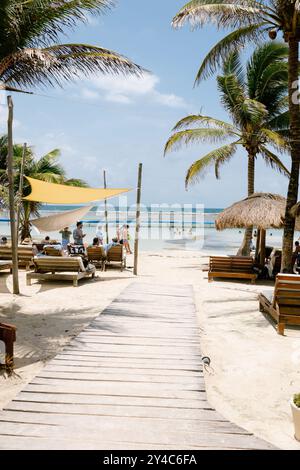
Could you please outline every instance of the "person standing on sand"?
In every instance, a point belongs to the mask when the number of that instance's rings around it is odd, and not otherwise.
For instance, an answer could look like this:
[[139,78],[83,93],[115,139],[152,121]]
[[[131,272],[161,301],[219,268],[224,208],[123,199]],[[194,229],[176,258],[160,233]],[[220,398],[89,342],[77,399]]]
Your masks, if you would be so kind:
[[62,245],[63,249],[67,250],[67,246],[70,242],[70,237],[72,233],[69,229],[69,227],[65,227],[64,229],[60,230],[60,232],[59,232],[62,236]]
[[120,243],[125,247],[126,253],[131,254],[133,254],[132,253],[129,242],[130,237],[129,232],[129,225],[124,224],[121,229],[120,237],[121,237]]
[[87,235],[83,233],[83,224],[80,220],[78,223],[77,221],[76,228],[73,232],[74,244],[79,245],[84,245],[83,240],[83,238]]

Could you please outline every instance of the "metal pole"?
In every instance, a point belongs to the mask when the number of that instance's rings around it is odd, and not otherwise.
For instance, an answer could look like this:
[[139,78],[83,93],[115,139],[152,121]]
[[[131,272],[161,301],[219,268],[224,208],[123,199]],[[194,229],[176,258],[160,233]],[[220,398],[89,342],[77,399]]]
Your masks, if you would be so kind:
[[140,209],[141,197],[142,175],[142,167],[143,167],[142,163],[140,163],[138,169],[138,179],[137,194],[136,215],[136,228],[135,232],[134,253],[134,269],[133,271],[134,275],[137,275],[138,263],[138,256],[139,242],[140,220]]
[[[107,201],[105,198],[104,202],[105,210],[105,222],[106,240],[107,245],[109,242],[108,225],[108,218],[107,205]],[[106,172],[107,171],[103,170],[104,188],[105,189],[107,188],[106,177]]]
[[13,121],[13,102],[11,96],[7,96],[8,112],[8,145],[7,166],[9,186],[9,201],[10,223],[11,233],[12,255],[12,263],[13,285],[13,294],[19,295],[20,291],[19,290],[18,267],[18,244],[16,235],[15,210],[14,180],[13,163],[13,133],[12,129]]
[[18,202],[17,222],[17,229],[16,227],[17,238],[19,241],[19,232],[20,222],[21,204],[23,192],[24,174],[24,167],[27,145],[28,144],[24,143],[23,148],[21,164],[20,171],[19,190],[19,196],[20,200]]

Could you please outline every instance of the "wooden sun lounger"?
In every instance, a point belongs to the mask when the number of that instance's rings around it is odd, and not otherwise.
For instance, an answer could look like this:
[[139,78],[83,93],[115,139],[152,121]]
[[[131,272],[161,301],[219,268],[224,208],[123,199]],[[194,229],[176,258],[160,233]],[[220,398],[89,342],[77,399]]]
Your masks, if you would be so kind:
[[284,333],[285,325],[300,325],[300,276],[292,274],[278,274],[276,277],[274,292],[273,296],[270,298],[262,293],[259,296],[259,307],[260,311],[269,314],[277,323],[277,333],[283,335]]
[[106,258],[106,254],[102,246],[95,246],[93,247],[88,247],[87,249],[87,253],[88,261],[95,265],[95,266],[100,268],[103,272],[105,270]]
[[78,281],[83,278],[90,276],[94,277],[96,269],[95,269],[94,265],[92,270],[86,270],[81,257],[60,257],[45,256],[41,257],[34,257],[33,261],[35,269],[35,272],[30,272],[26,274],[27,285],[31,285],[31,279],[54,281],[69,280],[73,282],[74,287],[78,287]]
[[0,323],[0,340],[4,342],[5,346],[5,365],[6,367],[11,369],[13,367],[14,363],[13,349],[14,343],[16,340],[16,327],[13,325],[2,323]]
[[254,265],[254,261],[252,257],[226,256],[211,256],[209,262],[208,279],[210,283],[214,278],[226,278],[249,279],[253,284],[257,278],[257,274],[253,271]]
[[120,268],[122,272],[125,267],[126,267],[126,256],[125,254],[123,245],[115,245],[110,248],[107,253],[107,263],[111,264],[112,263],[116,263],[120,264]]
[[[28,271],[30,268],[33,264],[32,260],[34,255],[32,246],[20,245],[18,247],[18,259],[19,267],[25,267]],[[3,245],[5,246],[0,246],[0,260],[12,260],[12,250],[11,246],[7,245]]]
[[6,260],[8,261],[2,260],[0,260],[0,272],[1,270],[5,270],[8,269],[11,273],[12,271],[12,261]]

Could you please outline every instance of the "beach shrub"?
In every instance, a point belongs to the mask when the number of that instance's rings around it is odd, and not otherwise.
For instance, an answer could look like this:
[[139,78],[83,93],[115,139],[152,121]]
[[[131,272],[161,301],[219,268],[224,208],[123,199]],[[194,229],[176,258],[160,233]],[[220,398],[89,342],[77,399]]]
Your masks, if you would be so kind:
[[293,401],[295,405],[299,408],[300,408],[300,393],[296,394],[294,394]]

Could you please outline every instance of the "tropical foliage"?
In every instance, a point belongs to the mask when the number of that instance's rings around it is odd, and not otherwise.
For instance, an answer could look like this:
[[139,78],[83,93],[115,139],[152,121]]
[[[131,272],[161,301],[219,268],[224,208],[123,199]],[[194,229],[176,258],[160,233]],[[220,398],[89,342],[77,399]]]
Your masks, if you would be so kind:
[[100,14],[108,10],[114,3],[110,0],[1,0],[0,5],[0,88],[10,90],[21,87],[56,85],[72,79],[81,74],[88,75],[95,72],[110,73],[128,73],[139,74],[142,70],[139,66],[117,53],[101,47],[85,44],[73,44],[61,43],[61,39],[68,29],[72,29],[80,22],[86,22],[88,13]]
[[282,32],[284,40],[288,43],[288,80],[290,123],[291,158],[292,162],[288,189],[283,242],[282,270],[291,270],[293,243],[295,220],[290,212],[298,197],[300,160],[300,119],[299,98],[295,99],[299,90],[298,75],[300,31],[300,0],[192,0],[185,5],[174,18],[173,23],[174,27],[180,27],[188,21],[193,27],[201,27],[209,23],[213,23],[219,28],[230,29],[229,33],[213,47],[203,61],[196,78],[197,83],[204,77],[215,71],[225,58],[232,52],[242,48],[248,41],[257,42],[263,39],[268,32],[271,39],[275,39],[279,30]]
[[[38,159],[35,156],[32,147],[27,147],[24,162],[24,175],[47,182],[77,186],[86,186],[85,182],[79,179],[68,179],[64,169],[59,162],[60,150],[55,149]],[[20,204],[20,236],[21,240],[30,237],[30,231],[31,227],[30,220],[33,217],[39,217],[40,203],[22,200],[22,198],[30,193],[30,186],[26,179],[24,180],[23,195],[19,194],[20,173],[23,151],[23,146],[19,144],[15,144],[13,149],[15,182],[16,210]],[[6,168],[6,158],[3,157],[7,155],[7,137],[3,135],[0,139],[0,192],[4,205],[8,206],[8,186]]]
[[[174,132],[167,142],[165,148],[165,154],[182,146],[197,143],[207,143],[214,144],[225,141],[224,145],[213,150],[193,163],[188,170],[186,176],[186,186],[195,182],[209,167],[214,166],[216,178],[219,178],[221,166],[230,161],[240,147],[245,149],[248,159],[248,196],[254,193],[255,160],[259,154],[267,164],[286,175],[290,174],[275,152],[289,151],[288,133],[289,125],[289,116],[287,110],[287,65],[285,60],[287,55],[287,48],[284,44],[270,42],[260,47],[255,51],[246,65],[242,64],[238,53],[234,52],[229,55],[223,66],[223,74],[216,79],[221,96],[221,102],[231,118],[231,122],[226,122],[209,116],[199,115],[190,115],[179,121],[174,128]],[[250,237],[250,231],[245,243],[244,254],[249,251]]]

